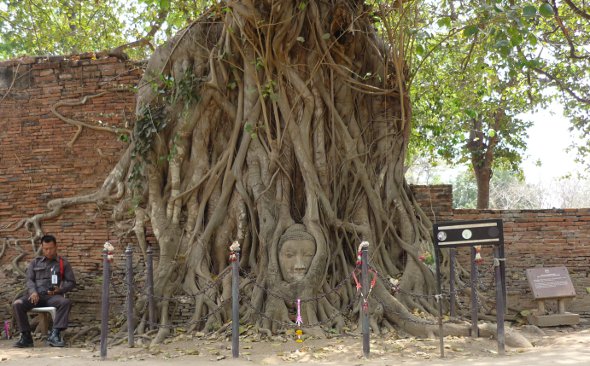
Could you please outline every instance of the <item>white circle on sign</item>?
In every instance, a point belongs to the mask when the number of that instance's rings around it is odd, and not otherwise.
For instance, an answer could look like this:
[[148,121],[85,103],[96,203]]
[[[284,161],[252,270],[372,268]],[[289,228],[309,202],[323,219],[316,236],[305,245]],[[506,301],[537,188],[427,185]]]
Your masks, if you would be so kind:
[[468,229],[466,229],[462,231],[462,234],[461,234],[464,239],[470,239],[472,236],[472,231]]
[[437,237],[439,241],[443,241],[447,239],[447,235],[446,232],[442,231],[440,231],[437,235]]

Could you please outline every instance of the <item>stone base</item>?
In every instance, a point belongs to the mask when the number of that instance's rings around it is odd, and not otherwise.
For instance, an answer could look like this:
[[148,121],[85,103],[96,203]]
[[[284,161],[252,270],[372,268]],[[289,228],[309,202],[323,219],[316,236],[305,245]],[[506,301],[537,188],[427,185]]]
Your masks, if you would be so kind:
[[566,312],[562,314],[537,315],[533,314],[528,316],[528,320],[529,324],[535,325],[541,327],[545,327],[565,325],[574,325],[579,324],[580,320],[579,314],[575,314]]

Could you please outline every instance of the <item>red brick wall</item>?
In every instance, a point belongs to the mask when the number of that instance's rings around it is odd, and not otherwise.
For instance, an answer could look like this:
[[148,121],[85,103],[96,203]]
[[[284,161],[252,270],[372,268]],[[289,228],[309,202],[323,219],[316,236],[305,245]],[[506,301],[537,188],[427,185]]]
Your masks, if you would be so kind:
[[[69,118],[94,125],[125,127],[134,119],[135,97],[133,89],[141,76],[142,70],[138,65],[115,58],[94,59],[89,55],[72,57],[26,58],[0,63],[0,244],[5,250],[0,259],[0,281],[3,285],[0,291],[0,320],[7,319],[10,303],[23,284],[17,277],[11,261],[21,252],[26,253],[19,266],[23,267],[34,254],[33,245],[27,240],[31,235],[25,229],[12,230],[18,221],[46,211],[47,203],[53,199],[95,192],[127,146],[113,133],[84,128],[74,143],[69,146],[78,128],[60,120],[50,109],[58,101],[80,102],[81,98],[105,91],[110,91],[102,96],[88,99],[85,104],[58,108],[59,113]],[[107,230],[108,213],[97,209],[96,205],[88,204],[67,209],[61,217],[43,222],[43,231],[57,236],[59,253],[67,257],[73,265],[80,285],[71,297],[76,302],[72,315],[72,326],[81,325],[98,318],[101,266],[101,249],[107,239],[117,240]]]
[[[590,209],[515,210],[451,210],[450,216],[448,208],[452,201],[452,187],[448,185],[439,186],[412,186],[422,207],[432,220],[436,220],[432,211],[437,215],[436,221],[491,219],[503,219],[507,280],[508,305],[516,309],[525,309],[536,308],[527,280],[525,272],[526,268],[566,266],[578,295],[567,307],[567,311],[581,314],[586,316],[590,315],[590,297],[586,289],[590,289]],[[487,250],[484,254],[485,263],[480,267],[483,276],[483,281],[486,286],[491,284],[491,251]],[[469,253],[467,248],[459,249],[465,256]],[[549,302],[547,307],[555,309],[557,304]],[[437,202],[440,198],[444,202]]]
[[433,222],[440,221],[451,221],[453,216],[452,199],[452,185],[412,185],[411,188],[418,203],[423,210]]

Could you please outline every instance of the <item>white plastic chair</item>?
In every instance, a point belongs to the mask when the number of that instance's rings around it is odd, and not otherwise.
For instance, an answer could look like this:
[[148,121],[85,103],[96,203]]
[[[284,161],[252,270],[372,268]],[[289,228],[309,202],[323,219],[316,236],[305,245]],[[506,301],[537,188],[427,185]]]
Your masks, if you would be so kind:
[[37,313],[41,317],[39,323],[38,327],[42,332],[43,334],[47,334],[49,330],[49,319],[46,317],[50,314],[52,321],[55,321],[56,313],[56,307],[36,307],[30,310],[31,313]]

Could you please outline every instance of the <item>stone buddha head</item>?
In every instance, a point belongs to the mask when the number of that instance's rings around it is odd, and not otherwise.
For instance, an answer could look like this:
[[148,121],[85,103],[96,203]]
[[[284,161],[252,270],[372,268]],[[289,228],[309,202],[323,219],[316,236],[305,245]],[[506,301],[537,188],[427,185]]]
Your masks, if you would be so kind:
[[293,224],[284,232],[280,238],[278,246],[278,260],[283,280],[290,283],[300,281],[304,278],[311,264],[316,252],[316,245],[314,237],[307,231],[304,225],[300,224]]

